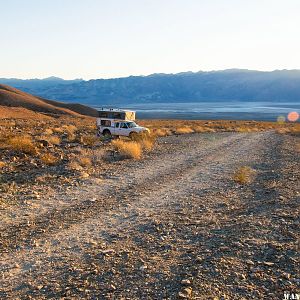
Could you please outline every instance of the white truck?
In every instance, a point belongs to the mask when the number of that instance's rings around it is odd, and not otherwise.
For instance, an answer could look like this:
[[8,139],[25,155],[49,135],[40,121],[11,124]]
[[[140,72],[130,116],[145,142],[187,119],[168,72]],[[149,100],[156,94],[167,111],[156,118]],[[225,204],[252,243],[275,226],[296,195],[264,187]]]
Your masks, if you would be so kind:
[[110,139],[113,136],[117,137],[122,136],[128,137],[133,140],[137,138],[139,134],[144,133],[148,133],[150,132],[148,128],[142,127],[138,125],[134,122],[135,120],[135,111],[126,110],[109,108],[103,108],[98,111],[97,125],[98,135],[102,135]]

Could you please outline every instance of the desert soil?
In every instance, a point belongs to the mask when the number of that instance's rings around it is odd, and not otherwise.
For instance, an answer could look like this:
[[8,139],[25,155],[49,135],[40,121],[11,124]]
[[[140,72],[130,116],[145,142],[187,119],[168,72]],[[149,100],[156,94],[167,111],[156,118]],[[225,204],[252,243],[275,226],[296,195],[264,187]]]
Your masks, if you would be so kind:
[[[12,209],[1,209],[0,232],[0,299],[264,299],[284,299],[283,291],[300,292],[300,263],[299,250],[300,158],[297,149],[298,137],[279,135],[271,131],[260,133],[217,133],[171,136],[159,139],[154,150],[141,161],[128,160],[112,162],[102,176],[89,178],[82,184],[70,188],[58,187],[55,193],[48,194],[47,190],[40,196]],[[251,183],[242,185],[233,180],[233,173],[241,166],[249,166],[255,170],[255,175]]]

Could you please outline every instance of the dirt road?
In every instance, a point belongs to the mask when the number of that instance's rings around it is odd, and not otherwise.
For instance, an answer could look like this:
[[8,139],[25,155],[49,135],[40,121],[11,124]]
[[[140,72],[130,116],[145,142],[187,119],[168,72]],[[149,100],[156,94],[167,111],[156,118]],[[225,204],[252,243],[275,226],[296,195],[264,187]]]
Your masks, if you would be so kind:
[[[234,133],[196,134],[166,137],[159,140],[156,149],[143,160],[114,162],[101,178],[88,179],[85,184],[66,191],[62,188],[54,195],[44,195],[38,204],[16,210],[13,215],[2,211],[0,242],[0,299],[7,299],[227,299],[282,299],[284,291],[300,292],[299,221],[300,195],[299,191],[300,163],[299,155],[296,151],[296,138],[266,132],[241,134]],[[243,186],[232,181],[232,175],[237,168],[246,165],[255,169],[255,178],[251,184]]]

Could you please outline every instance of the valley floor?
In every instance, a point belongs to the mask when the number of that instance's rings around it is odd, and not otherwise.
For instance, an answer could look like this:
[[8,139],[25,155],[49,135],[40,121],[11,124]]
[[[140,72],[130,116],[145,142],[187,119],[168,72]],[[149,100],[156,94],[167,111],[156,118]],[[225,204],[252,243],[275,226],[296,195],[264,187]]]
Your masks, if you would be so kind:
[[[10,210],[1,210],[0,230],[0,299],[211,299],[284,299],[284,291],[300,292],[299,220],[300,204],[300,158],[296,148],[299,138],[268,131],[252,133],[217,133],[191,134],[159,138],[157,147],[141,161],[124,160],[111,163],[103,178],[91,177],[84,182],[67,190],[62,187],[49,195],[46,190],[37,201],[44,204],[44,209],[32,202],[30,207],[19,205],[13,214]],[[255,170],[255,176],[251,184],[241,185],[232,179],[234,173],[240,166],[248,166]]]

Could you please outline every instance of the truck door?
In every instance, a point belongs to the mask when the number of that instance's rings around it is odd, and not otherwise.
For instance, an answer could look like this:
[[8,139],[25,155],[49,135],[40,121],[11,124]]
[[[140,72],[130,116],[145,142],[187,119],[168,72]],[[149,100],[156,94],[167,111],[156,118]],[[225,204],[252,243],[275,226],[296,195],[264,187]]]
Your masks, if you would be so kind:
[[120,122],[116,122],[114,125],[114,134],[117,135],[121,135],[120,132]]
[[126,136],[130,135],[129,134],[129,129],[126,122],[120,122],[119,135]]

